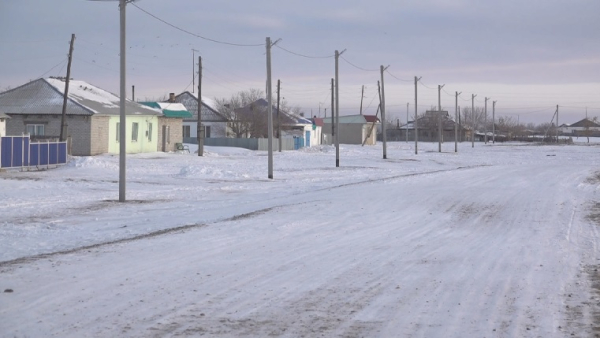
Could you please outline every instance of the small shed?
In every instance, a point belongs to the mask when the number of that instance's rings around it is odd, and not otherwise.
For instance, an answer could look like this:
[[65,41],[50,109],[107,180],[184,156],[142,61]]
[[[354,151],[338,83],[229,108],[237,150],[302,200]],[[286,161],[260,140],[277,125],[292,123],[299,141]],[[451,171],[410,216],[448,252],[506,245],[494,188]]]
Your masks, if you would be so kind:
[[[339,143],[344,144],[357,144],[376,145],[377,126],[381,123],[378,117],[374,115],[347,115],[343,116],[339,116]],[[323,133],[330,144],[329,139],[333,144],[334,140],[332,136],[332,118],[327,118],[323,120]],[[335,120],[333,122],[335,125]]]

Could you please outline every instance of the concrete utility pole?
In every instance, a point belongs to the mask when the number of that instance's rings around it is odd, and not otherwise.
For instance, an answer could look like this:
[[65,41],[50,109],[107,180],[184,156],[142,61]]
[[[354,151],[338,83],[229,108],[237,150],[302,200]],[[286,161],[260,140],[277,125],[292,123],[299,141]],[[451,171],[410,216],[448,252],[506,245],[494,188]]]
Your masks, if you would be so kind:
[[474,99],[477,95],[476,94],[472,94],[472,112],[471,110],[472,116],[472,131],[471,135],[472,143],[472,148],[474,148],[475,127],[475,116],[474,103]]
[[119,169],[119,202],[125,202],[126,200],[126,132],[126,52],[126,0],[120,0],[120,121],[119,130],[120,134]]
[[199,52],[199,51],[192,48],[193,56],[192,64],[193,66],[192,70],[193,82],[192,89],[192,93],[194,93],[195,81],[195,52]]
[[361,97],[360,110],[360,115],[362,115],[363,100],[364,96],[364,85],[362,85]]
[[332,138],[331,143],[333,144],[335,143],[333,139],[335,135],[335,93],[334,80],[332,77],[331,82],[331,132]]
[[267,95],[268,107],[267,111],[268,115],[268,178],[273,180],[273,128],[272,105],[272,94],[271,71],[271,49],[272,45],[270,37],[267,37],[266,40],[267,80]]
[[67,129],[66,120],[66,111],[68,95],[71,67],[73,50],[75,37],[75,34],[72,34],[71,38],[69,51],[68,58],[67,73],[65,81],[65,85],[62,110],[61,123],[60,140],[61,142],[66,140],[67,132],[66,127]]
[[408,128],[409,112],[409,104],[407,101],[407,109],[406,114],[407,118],[406,123],[406,143],[408,143]]
[[484,141],[486,145],[487,143],[487,101],[490,99],[487,97],[485,97],[484,114]]
[[202,125],[201,109],[202,103],[201,99],[202,69],[202,59],[199,55],[198,60],[199,69],[198,67],[198,80],[199,78],[198,87],[198,94],[197,105],[198,107],[197,112],[198,116],[197,123],[197,130],[198,152],[198,156],[203,156],[203,153],[205,133],[204,127]]
[[278,144],[279,152],[283,151],[282,150],[281,126],[280,117],[280,81],[278,78],[277,87],[277,130]]
[[443,135],[443,128],[442,123],[443,123],[442,119],[441,106],[441,90],[445,85],[446,84],[442,85],[438,85],[438,151],[441,152],[441,146]]
[[387,159],[386,148],[387,135],[386,134],[386,125],[385,104],[385,100],[384,77],[384,72],[389,66],[385,67],[382,65],[380,66],[381,86],[381,95],[380,99],[382,118],[382,127],[383,155],[383,159]]
[[458,148],[457,149],[458,137],[458,121],[460,114],[458,107],[458,96],[463,92],[457,92],[456,90],[455,95],[455,118],[454,122],[455,130],[455,152],[457,152]]
[[337,132],[335,136],[336,152],[336,167],[339,167],[339,56],[345,52],[345,49],[341,53],[336,50],[335,53],[335,100],[336,104],[335,109],[336,119],[335,123]]
[[417,106],[418,108],[417,95],[417,84],[421,77],[414,76],[415,96],[415,118],[413,124],[414,135],[415,141],[415,154],[418,154],[418,127],[417,123],[418,117],[418,111]]
[[493,111],[492,128],[492,139],[494,145],[495,143],[495,106],[497,101],[493,101]]

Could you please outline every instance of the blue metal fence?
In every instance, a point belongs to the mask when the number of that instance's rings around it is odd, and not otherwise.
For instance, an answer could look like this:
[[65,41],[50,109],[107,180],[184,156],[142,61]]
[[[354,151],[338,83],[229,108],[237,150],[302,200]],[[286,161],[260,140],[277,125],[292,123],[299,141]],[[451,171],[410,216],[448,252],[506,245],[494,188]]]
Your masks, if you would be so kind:
[[6,136],[0,138],[0,168],[11,168],[36,167],[63,164],[67,163],[67,142],[30,142],[29,136]]

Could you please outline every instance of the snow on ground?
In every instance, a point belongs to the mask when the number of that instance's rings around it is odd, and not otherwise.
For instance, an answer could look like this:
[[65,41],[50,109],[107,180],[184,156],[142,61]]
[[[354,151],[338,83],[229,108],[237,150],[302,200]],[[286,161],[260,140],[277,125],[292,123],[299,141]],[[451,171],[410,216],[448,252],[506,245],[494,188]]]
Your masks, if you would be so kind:
[[170,153],[137,154],[127,156],[127,203],[118,202],[118,156],[75,157],[65,166],[50,170],[0,172],[0,337],[198,337],[554,337],[589,336],[600,333],[600,287],[598,244],[600,162],[597,143],[554,146],[527,144],[459,144],[459,153],[454,153],[454,143],[445,143],[440,154],[437,143],[419,143],[419,154],[414,154],[414,143],[388,142],[386,159],[382,159],[382,147],[340,146],[340,168],[335,168],[335,147],[323,146],[274,154],[274,179],[267,179],[267,153],[234,148],[205,147],[205,155]]

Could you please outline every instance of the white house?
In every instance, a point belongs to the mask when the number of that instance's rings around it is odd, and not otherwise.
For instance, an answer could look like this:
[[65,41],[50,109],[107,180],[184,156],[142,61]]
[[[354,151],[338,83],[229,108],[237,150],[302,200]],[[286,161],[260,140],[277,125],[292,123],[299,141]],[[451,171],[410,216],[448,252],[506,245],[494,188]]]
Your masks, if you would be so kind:
[[583,119],[570,125],[564,124],[560,126],[560,130],[564,135],[583,136],[598,136],[600,133],[600,124],[593,120],[587,118]]

